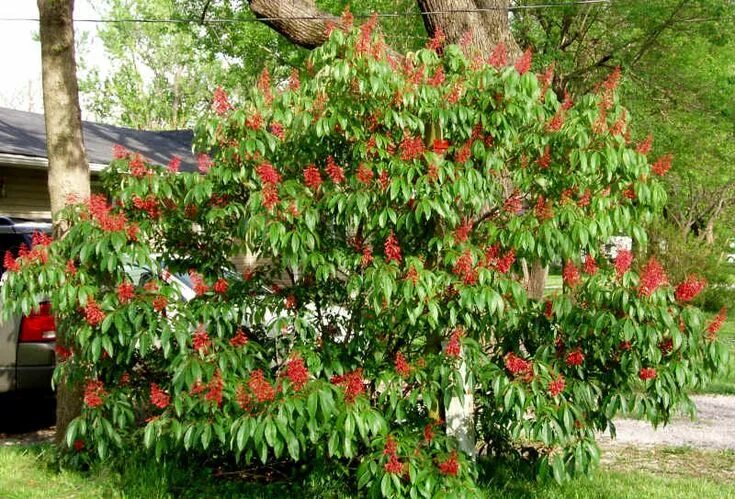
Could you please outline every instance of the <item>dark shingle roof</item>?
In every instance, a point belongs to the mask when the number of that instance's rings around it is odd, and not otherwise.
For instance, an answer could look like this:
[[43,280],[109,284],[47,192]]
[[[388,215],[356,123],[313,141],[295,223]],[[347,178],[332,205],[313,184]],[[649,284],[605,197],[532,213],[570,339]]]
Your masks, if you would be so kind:
[[[196,160],[192,152],[193,133],[189,130],[155,131],[144,131],[84,121],[83,126],[84,140],[88,162],[106,165],[112,160],[112,145],[119,144],[131,151],[140,153],[154,163],[166,165],[172,156],[177,155],[182,159],[181,169],[185,171],[196,171]],[[13,154],[45,158],[47,154],[44,116],[40,114],[14,110],[0,107],[0,153]]]

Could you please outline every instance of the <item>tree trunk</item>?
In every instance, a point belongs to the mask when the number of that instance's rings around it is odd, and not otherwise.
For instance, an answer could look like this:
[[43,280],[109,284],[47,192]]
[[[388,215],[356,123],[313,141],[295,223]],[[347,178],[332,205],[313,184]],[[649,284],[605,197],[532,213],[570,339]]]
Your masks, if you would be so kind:
[[[74,0],[37,0],[40,18],[40,37],[42,53],[42,78],[48,161],[48,184],[55,237],[61,237],[67,228],[66,223],[58,218],[59,211],[71,200],[84,200],[90,196],[89,170],[84,150],[76,71],[73,24],[73,12]],[[69,422],[80,413],[82,399],[80,387],[67,384],[61,380],[57,388],[57,412],[56,443],[62,445]],[[67,333],[57,330],[57,341],[64,344]]]
[[[254,15],[275,30],[297,45],[307,48],[315,48],[327,41],[327,28],[329,23],[341,27],[341,19],[322,12],[316,6],[314,0],[249,0],[250,8]],[[284,20],[275,18],[293,18]]]

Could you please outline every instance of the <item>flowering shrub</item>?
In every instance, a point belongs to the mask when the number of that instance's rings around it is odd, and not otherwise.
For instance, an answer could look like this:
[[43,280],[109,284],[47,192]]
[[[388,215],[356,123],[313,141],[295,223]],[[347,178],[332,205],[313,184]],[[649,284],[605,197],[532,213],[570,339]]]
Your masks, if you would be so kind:
[[[101,197],[72,205],[63,215],[74,223],[65,238],[43,246],[42,255],[4,258],[9,275],[2,297],[27,313],[38,295],[49,295],[61,328],[70,332],[56,380],[86,385],[84,410],[67,431],[69,446],[104,456],[112,446],[145,444],[160,455],[177,450],[234,456],[246,463],[329,459],[349,465],[356,486],[372,495],[473,495],[477,466],[444,427],[450,398],[473,395],[475,410],[470,421],[477,438],[478,457],[534,456],[539,473],[560,479],[590,470],[599,457],[594,432],[613,429],[611,418],[623,411],[660,423],[721,363],[726,350],[716,341],[716,324],[707,326],[698,310],[686,304],[702,283],[694,279],[674,289],[657,261],[641,262],[625,251],[610,263],[600,252],[601,243],[617,233],[630,233],[641,246],[646,243],[645,225],[666,200],[656,176],[666,174],[671,157],[649,163],[647,146],[630,143],[625,111],[616,100],[617,71],[590,96],[560,102],[548,84],[550,73],[537,78],[530,70],[530,51],[513,65],[500,45],[488,60],[435,38],[428,48],[400,59],[387,50],[372,21],[348,32],[333,29],[329,42],[311,53],[305,74],[293,73],[287,85],[273,86],[266,72],[243,105],[237,106],[218,88],[213,111],[199,129],[200,173],[187,174],[145,163],[138,155],[119,149],[103,183],[112,203]],[[565,261],[563,292],[541,302],[529,299],[520,281],[521,261]],[[267,258],[237,279],[225,272],[230,258],[249,248]],[[185,302],[167,272],[188,274],[196,297]],[[151,269],[153,278],[144,285],[133,281],[129,267]]]

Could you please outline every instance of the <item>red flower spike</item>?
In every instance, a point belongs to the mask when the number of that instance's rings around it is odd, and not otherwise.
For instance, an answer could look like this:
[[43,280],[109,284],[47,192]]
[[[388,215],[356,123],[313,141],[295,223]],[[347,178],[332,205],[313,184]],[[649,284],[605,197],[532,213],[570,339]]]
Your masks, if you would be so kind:
[[393,474],[401,474],[403,469],[403,464],[398,458],[395,454],[391,454],[388,461],[384,467],[386,473]]
[[502,41],[495,46],[488,60],[488,63],[497,70],[502,68],[507,65],[507,52],[506,45]]
[[273,165],[267,162],[265,162],[256,167],[256,172],[260,179],[263,184],[279,184],[282,178]]
[[433,87],[437,87],[444,83],[445,79],[445,75],[444,70],[442,65],[436,68],[434,73],[427,81],[428,84]]
[[546,123],[546,130],[549,132],[558,132],[563,127],[565,120],[565,116],[563,110],[559,110],[561,111],[556,112],[552,118]]
[[256,111],[247,118],[245,123],[246,127],[252,130],[258,130],[262,127],[263,123],[263,119],[259,112]]
[[566,365],[570,367],[580,366],[584,363],[585,356],[580,349],[577,349],[567,354],[565,361]]
[[536,161],[540,169],[546,169],[550,166],[551,162],[551,158],[550,145],[545,146],[543,154]]
[[572,261],[568,260],[565,265],[563,269],[562,274],[564,284],[572,288],[573,288],[579,284],[581,279],[580,275],[579,270],[576,266]]
[[456,451],[455,451],[444,461],[438,463],[438,467],[441,474],[449,476],[457,476],[459,469],[459,464]]
[[547,319],[552,319],[553,315],[553,304],[551,300],[546,300],[545,304],[544,305],[544,314]]
[[724,323],[727,317],[727,310],[724,306],[714,318],[707,327],[705,337],[710,341],[715,341],[718,332]]
[[226,92],[222,88],[218,86],[215,90],[213,94],[213,99],[212,106],[214,110],[217,115],[221,116],[225,114],[233,108],[230,103]]
[[344,182],[345,178],[344,171],[341,167],[337,165],[333,157],[331,155],[327,157],[327,164],[325,170],[331,179],[335,184],[339,184]]
[[226,293],[229,287],[229,284],[227,280],[223,278],[219,278],[215,283],[213,287],[214,292],[217,294],[222,294]]
[[197,155],[197,166],[199,171],[203,174],[208,173],[211,168],[213,164],[211,158],[206,154],[202,153]]
[[92,297],[88,298],[86,306],[84,310],[85,318],[86,322],[93,327],[97,326],[105,319],[106,315]]
[[303,172],[304,180],[304,184],[308,187],[315,191],[318,190],[323,181],[319,169],[315,165],[311,164],[305,168]]
[[420,158],[424,152],[424,145],[422,136],[411,137],[405,135],[399,147],[401,154],[401,159],[405,161],[411,161]]
[[681,283],[677,287],[675,291],[675,299],[680,302],[686,302],[690,301],[700,294],[705,288],[707,284],[706,279],[698,277],[694,275],[690,275]]
[[137,178],[143,177],[149,173],[148,169],[145,164],[141,155],[136,153],[133,158],[130,162],[129,166],[131,175]]
[[437,51],[442,48],[442,47],[446,41],[446,36],[441,28],[442,27],[437,27],[432,38],[431,38],[427,44],[427,48],[433,50]]
[[135,288],[133,284],[129,281],[125,281],[117,286],[117,296],[120,303],[123,304],[129,303],[135,296]]
[[644,381],[652,379],[654,379],[657,377],[657,373],[656,369],[652,368],[642,368],[639,372],[639,378]]
[[385,190],[390,186],[391,181],[390,176],[387,170],[382,170],[379,175],[378,180],[379,183],[382,189]]
[[168,163],[167,168],[168,172],[172,173],[176,173],[180,171],[181,158],[178,156],[174,155],[170,160]]
[[401,352],[397,352],[395,359],[395,368],[397,373],[403,378],[407,378],[410,374],[410,366],[405,358]]
[[531,67],[532,57],[533,56],[531,48],[527,48],[524,52],[520,58],[515,62],[515,68],[518,73],[522,75],[529,71]]
[[193,288],[197,296],[201,296],[209,291],[209,286],[205,284],[204,279],[202,275],[193,270],[189,270],[189,277],[193,285]]
[[163,312],[166,308],[168,305],[168,300],[165,296],[161,295],[155,297],[152,303],[153,308],[158,312]]
[[206,352],[211,345],[211,341],[208,334],[204,328],[204,324],[200,324],[195,331],[192,336],[192,347],[195,351],[199,351]]
[[269,183],[264,185],[262,192],[262,203],[263,207],[270,211],[278,205],[280,201],[278,189],[274,184]]
[[240,347],[244,346],[248,343],[249,339],[245,333],[242,329],[238,329],[235,335],[229,341],[230,345],[234,347]]
[[296,355],[289,360],[286,366],[286,375],[290,381],[292,386],[295,391],[300,391],[306,384],[309,378],[309,373],[305,365],[304,361],[300,356]]
[[75,451],[79,452],[83,450],[85,446],[84,440],[80,439],[75,439],[73,446],[75,450]]
[[358,168],[356,176],[359,181],[364,184],[370,184],[374,178],[374,174],[371,167],[363,163],[361,163]]
[[452,358],[456,358],[460,356],[461,351],[461,347],[460,340],[462,333],[461,329],[455,328],[452,333],[449,340],[446,345],[445,349],[445,353],[448,357]]
[[369,267],[373,260],[372,252],[371,248],[366,246],[363,249],[361,260],[361,266],[364,268]]
[[450,144],[448,140],[438,139],[433,140],[432,148],[433,152],[437,154],[445,154],[448,149]]
[[507,370],[513,375],[518,377],[529,378],[533,377],[533,367],[532,362],[519,357],[512,352],[509,352],[504,358],[504,363]]
[[288,90],[295,91],[300,89],[300,80],[298,70],[295,68],[293,68],[289,77],[288,82]]
[[651,167],[652,172],[658,176],[662,176],[666,174],[670,169],[673,158],[673,154],[667,154],[657,159],[655,163]]
[[248,382],[248,386],[256,398],[258,402],[262,403],[271,401],[275,399],[275,395],[276,393],[274,388],[264,377],[263,373],[259,368],[251,373],[250,378]]
[[636,151],[641,154],[646,155],[650,152],[653,142],[653,136],[654,135],[650,134],[637,146]]
[[645,264],[640,278],[639,295],[642,296],[650,296],[661,286],[668,284],[668,278],[661,264],[653,257]]
[[331,383],[345,387],[345,401],[348,403],[353,403],[356,397],[365,392],[364,381],[362,375],[362,369],[360,368],[354,371],[341,375],[336,375],[331,378]]
[[553,397],[557,396],[564,391],[565,387],[565,379],[561,376],[559,376],[553,380],[548,384],[547,389],[549,394]]
[[424,426],[423,434],[424,438],[424,439],[427,443],[431,443],[434,437],[433,424],[434,423],[429,423]]
[[633,256],[631,251],[622,249],[617,252],[614,264],[616,272],[618,278],[623,276],[630,268],[633,260]]
[[114,159],[124,159],[129,157],[130,153],[126,148],[119,144],[114,144],[112,147],[112,154]]
[[453,269],[453,273],[463,278],[463,282],[468,285],[474,285],[477,281],[477,272],[474,268],[474,260],[470,250],[466,249],[455,262]]
[[590,275],[594,275],[598,272],[598,267],[595,259],[592,255],[588,254],[584,257],[583,269],[584,273]]
[[221,372],[217,369],[214,373],[212,378],[207,386],[208,390],[204,397],[206,401],[214,402],[217,406],[221,405],[223,396],[224,383],[222,379]]
[[150,398],[152,404],[160,409],[165,409],[170,403],[170,395],[164,391],[160,389],[156,383],[151,383],[150,388]]
[[97,408],[103,405],[104,401],[103,399],[107,394],[105,390],[102,381],[98,380],[90,380],[86,383],[83,399],[85,406],[92,408]]
[[20,270],[20,266],[19,261],[14,258],[11,252],[8,249],[5,253],[3,261],[3,266],[6,270],[14,272],[18,272]]
[[389,262],[395,261],[400,264],[402,260],[401,249],[398,241],[392,229],[389,235],[384,244],[385,259],[386,263],[391,263]]
[[467,240],[472,230],[473,226],[471,219],[467,219],[454,231],[454,237],[455,243],[459,243],[463,242]]

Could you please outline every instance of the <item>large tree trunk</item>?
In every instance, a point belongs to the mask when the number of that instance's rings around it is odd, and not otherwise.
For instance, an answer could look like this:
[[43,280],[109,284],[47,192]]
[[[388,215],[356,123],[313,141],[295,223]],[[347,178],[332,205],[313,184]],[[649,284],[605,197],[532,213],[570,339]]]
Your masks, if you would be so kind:
[[[74,0],[37,0],[40,17],[40,37],[42,52],[42,78],[48,161],[48,183],[55,236],[60,237],[67,228],[57,215],[70,199],[84,200],[90,196],[89,168],[86,159],[83,143],[81,113],[79,104],[74,45],[73,16]],[[57,412],[56,443],[62,445],[69,422],[80,413],[82,399],[80,387],[67,384],[62,379],[57,388]],[[65,343],[66,332],[57,330],[57,342]]]

